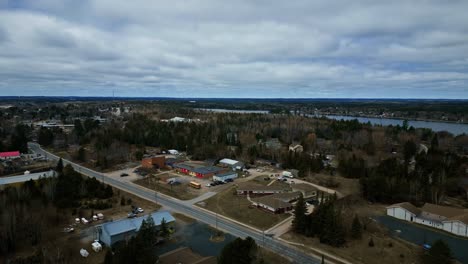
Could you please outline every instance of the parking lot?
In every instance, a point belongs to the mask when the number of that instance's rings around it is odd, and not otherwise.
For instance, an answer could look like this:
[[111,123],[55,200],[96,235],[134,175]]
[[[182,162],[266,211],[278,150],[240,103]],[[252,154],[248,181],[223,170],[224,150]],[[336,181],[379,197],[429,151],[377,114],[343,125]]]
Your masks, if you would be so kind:
[[445,232],[436,230],[431,228],[403,221],[397,219],[389,216],[381,216],[376,218],[377,222],[387,227],[392,235],[420,246],[426,243],[429,244],[433,244],[436,240],[440,239],[446,242],[451,249],[453,256],[462,263],[468,263],[468,254],[465,252],[468,247],[468,239],[455,236]]

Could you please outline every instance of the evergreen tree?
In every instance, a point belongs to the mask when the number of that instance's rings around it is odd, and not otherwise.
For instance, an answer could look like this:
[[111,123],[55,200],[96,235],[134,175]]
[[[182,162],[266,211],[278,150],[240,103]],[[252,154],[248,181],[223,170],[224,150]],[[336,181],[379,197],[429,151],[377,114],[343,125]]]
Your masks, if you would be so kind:
[[62,158],[60,158],[56,166],[56,169],[55,169],[57,173],[61,174],[63,173],[63,169],[64,167]]
[[451,251],[449,247],[444,241],[439,239],[439,240],[435,241],[431,248],[423,255],[422,260],[423,264],[449,264],[453,263]]
[[257,246],[255,242],[251,237],[247,237],[245,240],[238,238],[226,245],[223,249],[218,259],[218,264],[250,264],[255,262],[257,254]]
[[297,233],[302,233],[305,231],[306,227],[306,223],[307,219],[306,215],[307,209],[305,201],[302,195],[301,195],[296,203],[294,213],[294,218],[292,222],[293,230]]
[[362,235],[362,226],[359,219],[357,215],[355,215],[355,216],[352,223],[351,233],[351,237],[354,239],[361,239]]
[[160,233],[162,237],[166,238],[168,237],[170,233],[169,232],[169,228],[168,228],[166,220],[163,218],[161,222],[160,229]]

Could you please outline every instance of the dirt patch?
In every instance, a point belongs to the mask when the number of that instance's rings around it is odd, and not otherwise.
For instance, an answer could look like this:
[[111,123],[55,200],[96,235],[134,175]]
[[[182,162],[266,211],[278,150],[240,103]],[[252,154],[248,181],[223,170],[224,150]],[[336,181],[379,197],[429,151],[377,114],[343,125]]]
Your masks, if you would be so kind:
[[359,194],[360,190],[359,179],[350,179],[339,176],[334,176],[318,173],[301,179],[321,186],[322,186],[336,190],[344,196],[351,195]]
[[148,189],[154,190],[181,200],[189,200],[197,197],[205,192],[201,189],[195,189],[189,186],[188,182],[182,182],[176,185],[172,185],[167,183],[163,181],[161,177],[170,177],[171,174],[162,174],[164,175],[153,176],[149,176],[143,179],[138,180],[133,182]]
[[[326,245],[319,242],[318,238],[310,238],[289,232],[281,236],[281,238],[294,242],[303,244],[307,247],[301,247],[305,250],[309,247],[317,248],[336,255],[355,263],[360,264],[373,264],[377,263],[382,264],[407,263],[419,263],[419,254],[421,253],[419,248],[403,241],[395,239],[379,234],[372,234],[368,232],[365,232],[361,240],[348,241],[344,247],[337,248]],[[368,244],[371,236],[374,242],[374,247],[369,247]]]

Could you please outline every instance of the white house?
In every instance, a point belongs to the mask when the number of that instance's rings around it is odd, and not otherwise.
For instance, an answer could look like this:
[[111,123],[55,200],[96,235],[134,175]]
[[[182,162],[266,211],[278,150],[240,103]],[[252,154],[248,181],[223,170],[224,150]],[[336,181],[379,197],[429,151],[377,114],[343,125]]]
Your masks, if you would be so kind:
[[468,210],[426,203],[422,208],[418,208],[408,202],[396,204],[387,207],[387,215],[403,220],[420,224],[443,230],[460,236],[468,237]]
[[172,155],[177,155],[180,153],[178,151],[174,149],[171,149],[167,151]]

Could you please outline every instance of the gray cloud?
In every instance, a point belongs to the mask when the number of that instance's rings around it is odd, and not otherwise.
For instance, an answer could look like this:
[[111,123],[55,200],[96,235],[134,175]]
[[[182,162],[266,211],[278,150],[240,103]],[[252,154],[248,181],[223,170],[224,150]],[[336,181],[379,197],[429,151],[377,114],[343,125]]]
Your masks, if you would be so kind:
[[127,1],[105,0],[85,1],[38,0],[22,2],[13,8],[9,1],[0,1],[0,90],[4,95],[23,94],[82,94],[109,95],[108,90],[117,90],[121,95],[156,96],[236,96],[301,97],[438,97],[468,98],[468,19],[464,13],[468,8],[468,1],[455,1],[444,3],[437,1],[412,2],[406,1],[335,1],[319,2],[301,1],[272,3],[271,1],[185,1],[181,3],[162,1]]

